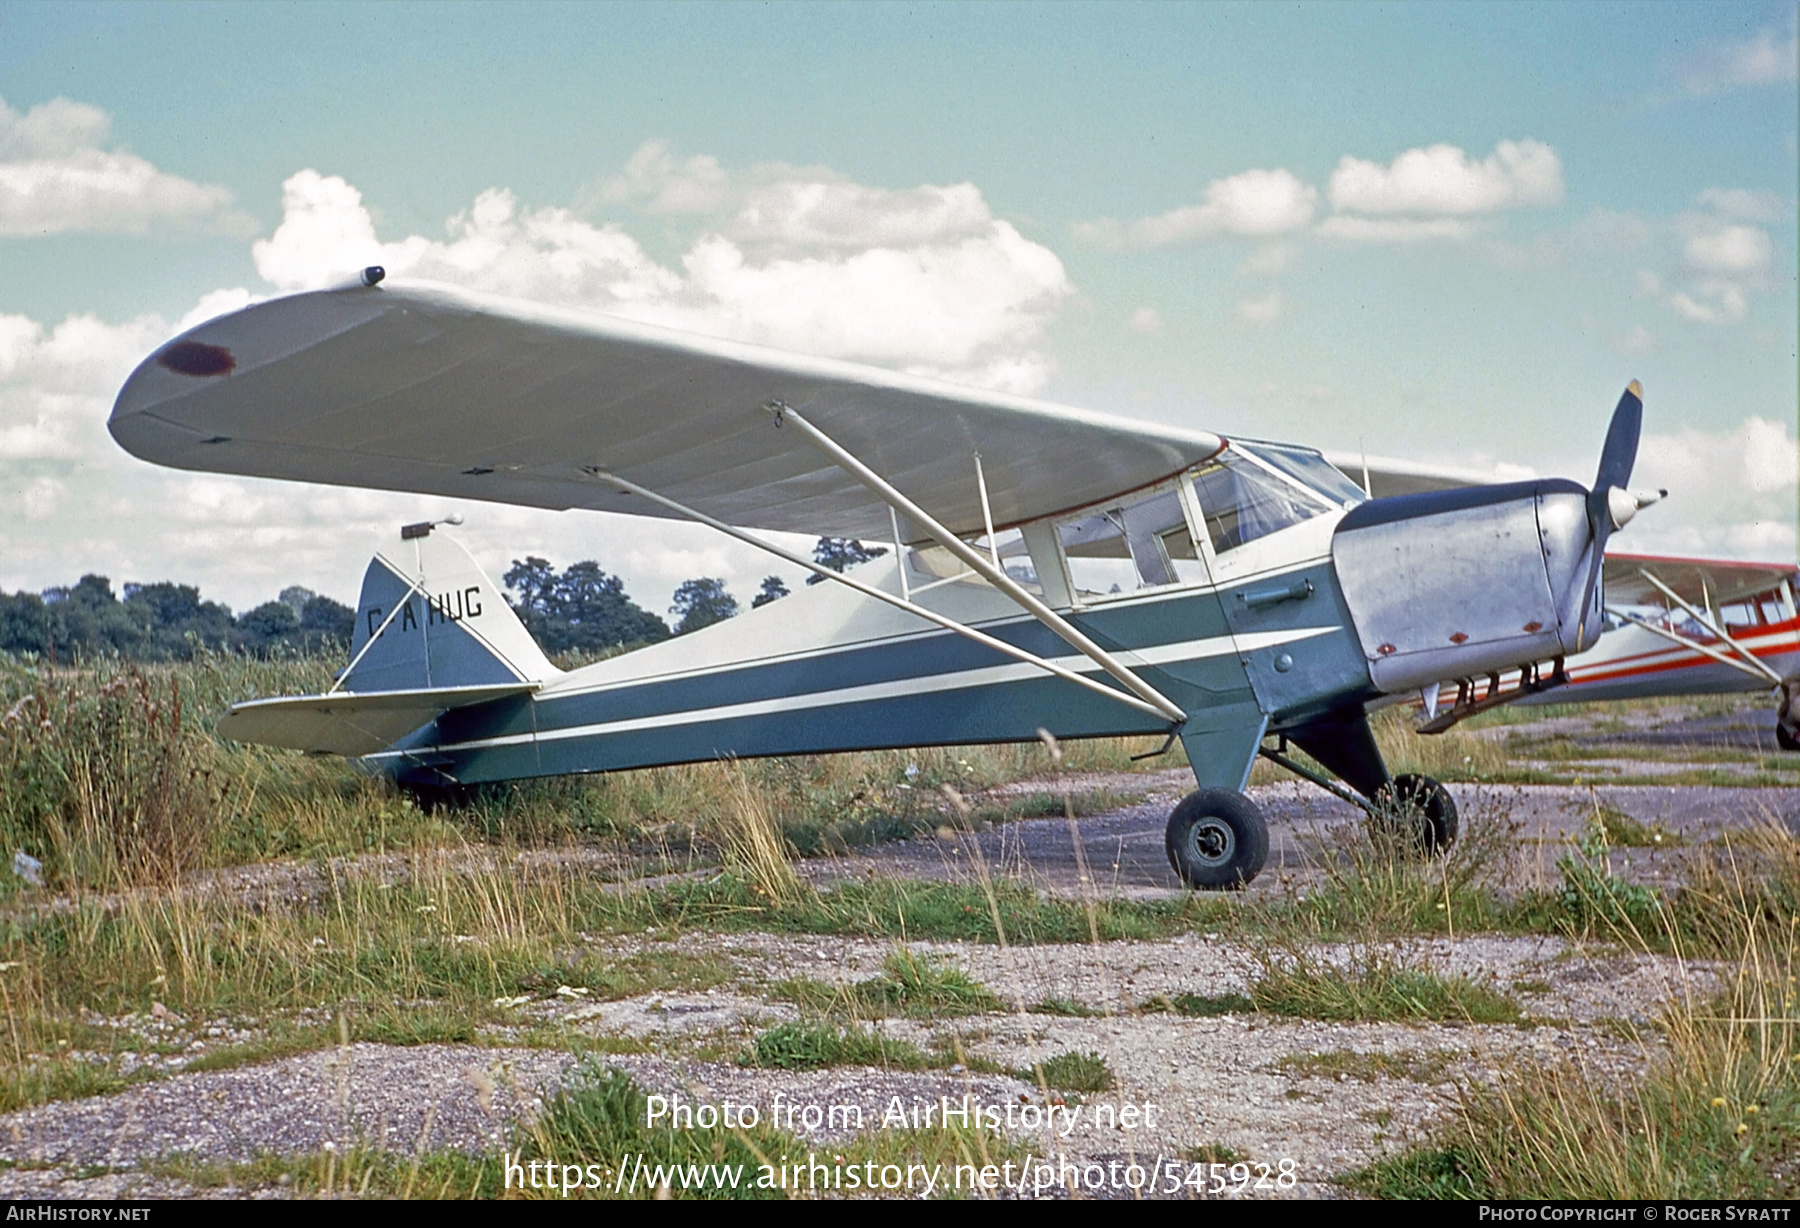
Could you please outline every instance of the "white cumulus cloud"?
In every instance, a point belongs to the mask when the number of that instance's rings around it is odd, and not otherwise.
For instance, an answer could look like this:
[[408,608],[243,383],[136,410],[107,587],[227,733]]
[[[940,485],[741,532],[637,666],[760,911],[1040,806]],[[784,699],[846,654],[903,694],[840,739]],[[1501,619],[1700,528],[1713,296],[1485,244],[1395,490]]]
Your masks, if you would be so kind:
[[1286,169],[1253,169],[1207,184],[1200,203],[1124,223],[1109,218],[1080,224],[1075,228],[1078,237],[1106,246],[1160,247],[1224,236],[1264,237],[1301,229],[1310,224],[1318,205],[1318,191]]
[[635,152],[620,175],[604,178],[593,198],[602,206],[624,204],[656,216],[699,218],[756,257],[862,249],[874,246],[905,247],[985,235],[995,221],[979,189],[971,183],[898,189],[875,188],[855,183],[828,168],[771,162],[733,171],[705,154],[679,160],[663,141],[648,141]]
[[1792,26],[1784,37],[1772,28],[1765,28],[1749,39],[1724,43],[1709,48],[1681,67],[1678,75],[1687,93],[1696,96],[1706,96],[1730,89],[1790,83],[1795,82],[1800,63],[1800,45]]
[[1762,190],[1709,188],[1702,191],[1696,200],[1699,205],[1726,219],[1762,223],[1772,223],[1779,220],[1786,212],[1785,204],[1776,193]]
[[1483,214],[1508,209],[1556,205],[1564,198],[1564,184],[1560,158],[1551,147],[1537,140],[1500,140],[1491,156],[1475,162],[1464,150],[1446,143],[1404,151],[1387,166],[1347,155],[1341,159],[1331,177],[1328,192],[1333,206],[1341,211],[1380,214],[1455,215]]
[[[888,191],[786,168],[733,172],[691,159],[674,167],[688,181],[677,191],[664,181],[640,201],[697,230],[679,262],[657,262],[625,228],[557,207],[527,208],[505,189],[485,191],[434,235],[381,236],[357,188],[341,179],[305,170],[286,181],[281,225],[251,249],[258,270],[278,292],[332,284],[368,264],[534,299],[580,304],[657,323],[1023,390],[1039,387],[1050,369],[1046,331],[1072,289],[1059,258],[996,217],[970,184]],[[174,332],[255,301],[250,290],[235,287],[206,294],[176,322],[153,314],[115,324],[81,313],[55,324],[0,314],[0,589],[40,589],[92,571],[122,582],[181,579],[240,609],[269,599],[290,583],[351,600],[370,551],[391,540],[397,525],[461,512],[468,522],[456,531],[498,581],[512,559],[534,552],[561,565],[594,557],[647,608],[662,611],[677,584],[700,576],[721,577],[745,605],[765,574],[781,574],[796,588],[802,574],[697,526],[179,472],[141,463],[120,450],[104,429],[114,395],[130,370]],[[36,118],[32,140],[92,140],[104,117],[73,110]],[[718,170],[710,197],[701,198],[709,165]]]
[[144,158],[124,150],[106,148],[110,127],[109,117],[98,108],[59,97],[20,114],[0,99],[0,235],[29,236],[74,232],[145,233],[158,226],[202,228],[240,234],[254,224],[233,206],[232,194],[221,186],[199,184],[159,170]]
[[[1733,424],[1710,429],[1694,427],[1665,432],[1646,430],[1641,438],[1631,484],[1634,489],[1668,489],[1669,499],[1640,513],[1614,541],[1618,551],[1761,561],[1793,561],[1796,550],[1796,485],[1800,480],[1800,443],[1796,442],[1793,423],[1753,414]],[[1492,474],[1496,480],[1517,480],[1554,472],[1585,483],[1593,479],[1595,456],[1568,439],[1559,447],[1553,439],[1550,450],[1536,468],[1500,463],[1490,454],[1447,454],[1438,459],[1449,466]],[[1650,418],[1666,413],[1653,388],[1646,409]]]
[[103,427],[112,396],[132,368],[171,331],[160,317],[149,315],[114,326],[90,314],[72,315],[52,329],[20,315],[0,315],[0,460],[69,460],[94,455],[112,447]]
[[[595,223],[563,207],[524,208],[506,189],[490,189],[447,222],[445,236],[381,241],[359,192],[340,178],[303,170],[284,184],[284,219],[272,236],[252,247],[259,273],[283,291],[329,285],[372,263],[394,274],[427,277],[521,297],[584,305],[652,323],[1020,391],[1039,389],[1052,369],[1044,334],[1072,287],[1059,257],[993,214],[973,184],[894,190],[871,188],[819,173],[810,179],[774,177],[767,168],[736,178],[709,161],[698,172],[691,159],[660,179],[651,170],[627,168],[626,185],[665,213],[722,213],[692,241],[677,270],[659,263],[618,223]],[[667,203],[675,173],[706,182],[673,194],[680,207]]]
[[1630,527],[1630,549],[1769,560],[1794,559],[1796,482],[1800,480],[1800,447],[1793,434],[1793,422],[1778,422],[1755,414],[1726,430],[1710,431],[1692,428],[1672,433],[1645,433],[1640,446],[1633,485],[1670,489],[1670,502],[1642,514]]
[[1641,324],[1637,324],[1627,333],[1613,342],[1613,347],[1620,355],[1628,357],[1640,357],[1656,352],[1660,347],[1659,339]]
[[1450,218],[1371,218],[1338,214],[1322,220],[1316,231],[1321,237],[1352,242],[1397,244],[1427,241],[1458,241],[1472,237],[1477,231],[1475,225],[1466,220]]
[[1698,208],[1676,218],[1673,231],[1683,237],[1676,283],[1664,292],[1663,280],[1648,270],[1638,272],[1639,292],[1658,298],[1676,315],[1696,323],[1727,325],[1741,322],[1748,316],[1753,295],[1774,288],[1776,259],[1775,244],[1768,231],[1748,220],[1779,216],[1780,201],[1771,194],[1737,189],[1709,188],[1697,197]]
[[1684,262],[1689,269],[1701,274],[1739,278],[1759,277],[1768,271],[1772,257],[1772,244],[1769,234],[1760,228],[1742,225],[1732,225],[1698,234],[1689,239],[1684,249]]
[[1146,335],[1156,335],[1164,330],[1164,321],[1155,309],[1145,306],[1134,311],[1129,322],[1133,330]]

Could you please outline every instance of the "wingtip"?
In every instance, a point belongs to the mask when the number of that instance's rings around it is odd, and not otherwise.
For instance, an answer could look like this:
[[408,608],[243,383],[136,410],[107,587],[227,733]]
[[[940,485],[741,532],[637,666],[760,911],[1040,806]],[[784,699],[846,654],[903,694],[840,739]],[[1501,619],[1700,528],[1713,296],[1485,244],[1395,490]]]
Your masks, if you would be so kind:
[[1634,379],[1628,385],[1627,391],[1637,398],[1641,401],[1643,398],[1643,390],[1641,384],[1638,380]]

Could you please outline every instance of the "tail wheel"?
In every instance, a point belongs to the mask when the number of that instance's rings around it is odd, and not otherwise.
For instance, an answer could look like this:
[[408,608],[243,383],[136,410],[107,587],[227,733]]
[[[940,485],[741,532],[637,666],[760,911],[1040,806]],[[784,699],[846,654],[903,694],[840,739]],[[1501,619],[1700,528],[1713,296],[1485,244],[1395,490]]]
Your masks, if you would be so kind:
[[1173,811],[1167,827],[1166,846],[1172,867],[1188,886],[1203,890],[1238,890],[1255,878],[1267,860],[1268,826],[1257,805],[1241,793],[1225,789],[1201,789],[1187,796]]
[[1458,834],[1458,813],[1454,800],[1444,785],[1431,777],[1414,774],[1404,774],[1395,778],[1379,799],[1391,816],[1388,821],[1413,850],[1425,857],[1437,856],[1447,851],[1454,843]]

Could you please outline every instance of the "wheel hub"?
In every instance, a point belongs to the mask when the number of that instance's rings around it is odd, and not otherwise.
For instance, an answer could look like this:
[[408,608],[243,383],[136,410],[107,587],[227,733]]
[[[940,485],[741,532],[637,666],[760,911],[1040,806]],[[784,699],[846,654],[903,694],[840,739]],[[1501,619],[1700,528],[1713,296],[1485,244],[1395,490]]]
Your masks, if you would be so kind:
[[1207,865],[1222,865],[1230,862],[1236,851],[1236,836],[1230,825],[1217,818],[1208,818],[1195,825],[1192,834],[1192,845],[1198,860]]

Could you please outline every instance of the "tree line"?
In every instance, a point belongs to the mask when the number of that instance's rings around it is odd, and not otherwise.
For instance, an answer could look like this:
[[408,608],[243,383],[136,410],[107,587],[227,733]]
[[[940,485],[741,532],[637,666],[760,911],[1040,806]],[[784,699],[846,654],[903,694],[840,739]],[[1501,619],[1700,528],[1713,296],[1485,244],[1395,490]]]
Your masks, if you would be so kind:
[[187,660],[197,651],[239,651],[264,656],[282,652],[315,651],[350,641],[355,615],[349,607],[297,585],[284,589],[278,598],[236,615],[224,604],[202,600],[197,586],[166,582],[124,585],[123,599],[115,595],[109,578],[89,573],[72,586],[50,588],[41,593],[0,593],[0,650],[52,659],[106,653],[141,661]]
[[[352,608],[300,586],[289,586],[275,599],[237,615],[220,602],[202,600],[197,586],[166,582],[124,585],[121,598],[107,577],[88,574],[71,586],[0,595],[0,651],[52,659],[107,653],[138,661],[188,660],[198,651],[237,651],[263,656],[347,648],[355,628]],[[669,612],[672,622],[639,606],[625,591],[623,581],[587,559],[558,571],[544,558],[516,559],[504,577],[509,603],[547,655],[635,647],[682,635],[735,616],[741,607],[720,578],[697,578],[676,588]],[[813,550],[814,561],[835,571],[887,553],[851,540],[822,537]],[[766,576],[750,606],[758,608],[789,594],[783,580]]]

